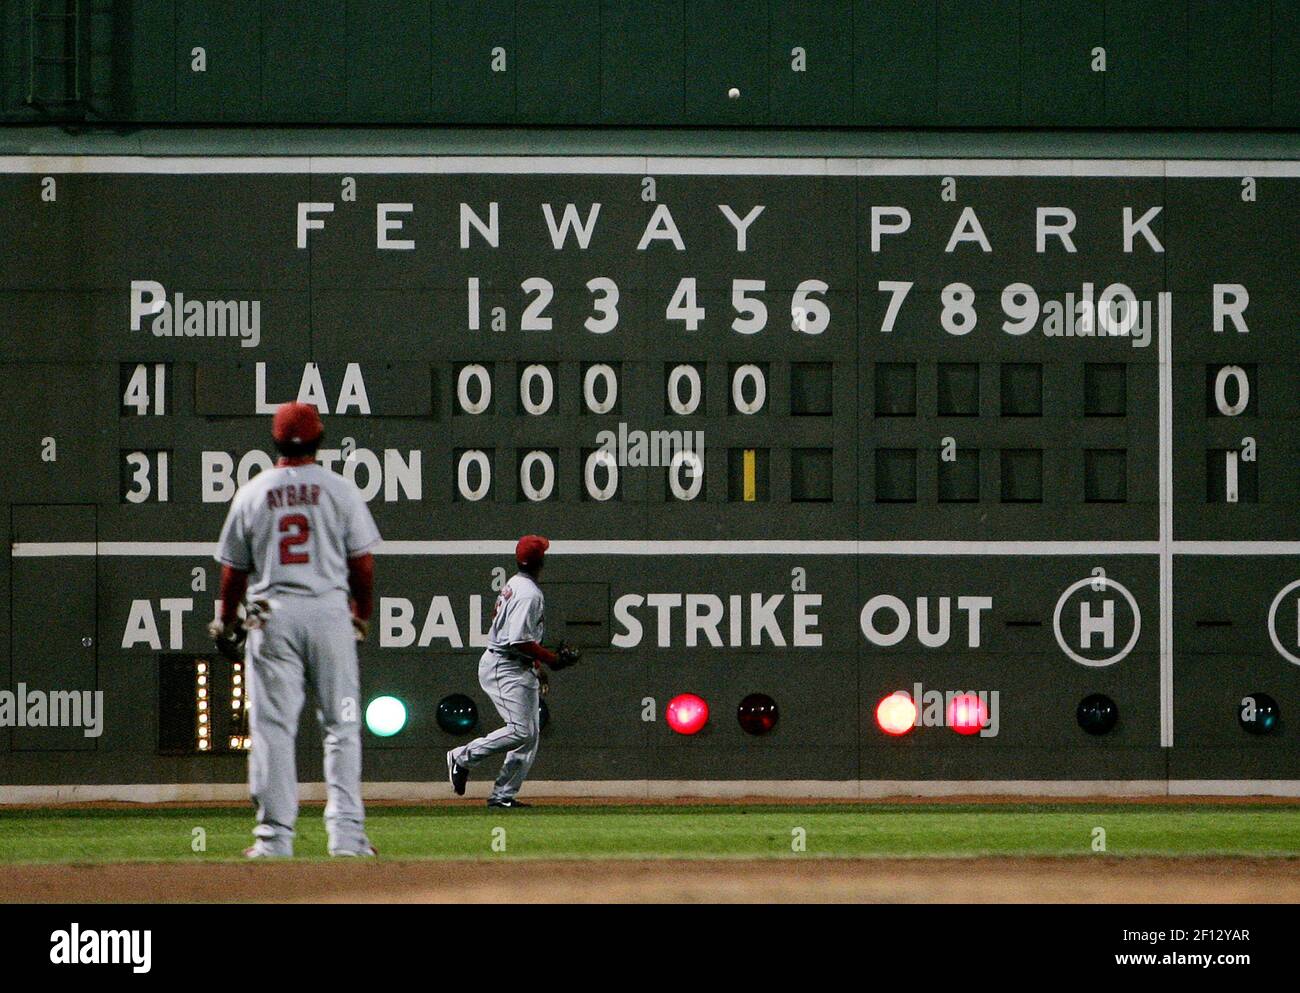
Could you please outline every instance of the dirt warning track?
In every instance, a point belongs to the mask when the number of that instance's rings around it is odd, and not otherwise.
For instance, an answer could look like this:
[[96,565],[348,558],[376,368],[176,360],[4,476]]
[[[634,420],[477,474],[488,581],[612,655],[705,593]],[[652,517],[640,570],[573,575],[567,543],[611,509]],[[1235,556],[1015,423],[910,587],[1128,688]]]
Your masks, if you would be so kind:
[[1300,902],[1300,858],[1120,858],[1080,856],[1071,858],[680,860],[353,861],[177,864],[17,865],[0,867],[0,892],[5,902],[388,902],[471,903],[548,902],[796,903],[800,902],[977,903],[1053,902],[1058,903]]

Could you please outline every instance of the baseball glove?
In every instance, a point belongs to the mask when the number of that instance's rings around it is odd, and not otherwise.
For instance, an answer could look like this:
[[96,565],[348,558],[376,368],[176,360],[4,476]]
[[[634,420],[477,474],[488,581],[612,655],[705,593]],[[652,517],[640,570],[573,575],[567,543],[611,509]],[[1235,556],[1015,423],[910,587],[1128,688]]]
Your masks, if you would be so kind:
[[270,601],[265,599],[258,599],[246,604],[243,625],[247,630],[251,630],[263,627],[270,615],[271,609]]
[[223,657],[236,662],[243,660],[247,632],[242,621],[238,619],[228,623],[215,619],[208,626],[208,631],[214,642],[216,649]]
[[555,662],[551,664],[551,668],[556,671],[570,667],[580,661],[580,651],[562,643],[557,646]]
[[353,614],[351,619],[355,640],[360,643],[365,641],[370,629],[370,622],[362,619]]

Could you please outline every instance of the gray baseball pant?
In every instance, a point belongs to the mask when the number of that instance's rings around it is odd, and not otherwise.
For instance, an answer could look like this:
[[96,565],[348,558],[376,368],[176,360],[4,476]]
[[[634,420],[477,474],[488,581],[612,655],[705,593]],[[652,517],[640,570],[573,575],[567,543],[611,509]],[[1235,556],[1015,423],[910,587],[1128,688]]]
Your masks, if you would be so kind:
[[317,700],[317,717],[323,733],[327,801],[324,812],[330,852],[360,853],[368,849],[361,792],[361,758],[360,693],[358,658],[347,595],[340,589],[321,596],[277,595],[271,602],[271,610],[262,627],[250,630],[246,644],[250,735],[249,776],[250,792],[257,809],[257,824],[253,832],[261,848],[271,855],[292,855],[298,804],[295,740],[309,683]]
[[503,657],[489,648],[479,660],[479,682],[506,723],[503,727],[473,741],[453,752],[453,758],[459,765],[470,768],[494,754],[507,752],[505,762],[490,794],[491,799],[505,800],[513,798],[520,790],[537,755],[540,730],[540,682],[531,667],[520,661]]

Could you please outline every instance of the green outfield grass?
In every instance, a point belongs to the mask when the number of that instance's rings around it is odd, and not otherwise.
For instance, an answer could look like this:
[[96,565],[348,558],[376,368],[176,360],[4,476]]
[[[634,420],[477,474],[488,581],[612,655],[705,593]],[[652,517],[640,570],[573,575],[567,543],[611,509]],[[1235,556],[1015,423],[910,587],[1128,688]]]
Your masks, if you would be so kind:
[[[809,806],[552,806],[501,812],[478,807],[374,808],[368,817],[371,836],[385,858],[415,859],[596,858],[795,858],[791,843],[796,828],[806,831],[806,852],[797,857],[964,857],[984,855],[1091,856],[1094,828],[1106,830],[1106,852],[1118,856],[1300,855],[1300,807],[1183,805],[1032,805],[1000,806],[828,805]],[[0,811],[0,862],[198,861],[237,858],[250,841],[251,815],[247,808],[151,809],[143,810]],[[304,857],[324,856],[324,834],[319,807],[306,807],[299,828],[297,851]],[[505,827],[506,852],[492,851],[493,830]],[[194,853],[190,847],[197,827],[205,832],[206,852]]]

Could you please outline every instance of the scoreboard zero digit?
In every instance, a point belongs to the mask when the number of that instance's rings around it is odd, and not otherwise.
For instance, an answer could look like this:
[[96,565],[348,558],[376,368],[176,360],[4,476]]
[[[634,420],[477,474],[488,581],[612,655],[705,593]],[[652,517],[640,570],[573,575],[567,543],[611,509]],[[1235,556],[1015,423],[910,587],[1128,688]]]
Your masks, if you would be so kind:
[[[51,689],[89,677],[84,657],[64,667],[62,643],[96,629],[94,687],[105,694],[106,730],[93,749],[44,758],[0,750],[3,782],[238,782],[242,747],[243,683],[205,656],[218,579],[210,551],[234,488],[270,463],[267,414],[284,399],[316,403],[328,428],[321,461],[357,482],[382,530],[374,634],[362,648],[365,697],[398,696],[411,718],[397,735],[368,739],[367,778],[418,782],[455,738],[435,722],[437,701],[464,692],[491,714],[473,676],[493,598],[518,533],[551,536],[548,632],[584,646],[589,661],[556,686],[537,779],[1121,782],[1300,780],[1294,725],[1300,712],[1300,362],[1294,302],[1300,162],[1102,160],[626,157],[8,158],[0,161],[8,252],[0,265],[11,411],[3,435],[13,540],[8,566],[15,618],[37,612],[42,563],[97,559],[85,608],[49,617],[48,645],[10,638],[10,681]],[[703,696],[716,718],[689,740],[667,730],[661,707],[682,691]],[[747,735],[728,715],[752,692],[771,696],[782,716],[767,735]],[[912,731],[886,735],[875,721],[879,701],[900,689],[917,705]],[[954,734],[948,711],[977,694],[982,731]],[[75,427],[51,411],[70,392],[91,419]],[[316,742],[300,740],[304,776],[319,775]],[[1259,699],[1272,705],[1266,734],[1247,722]]]

